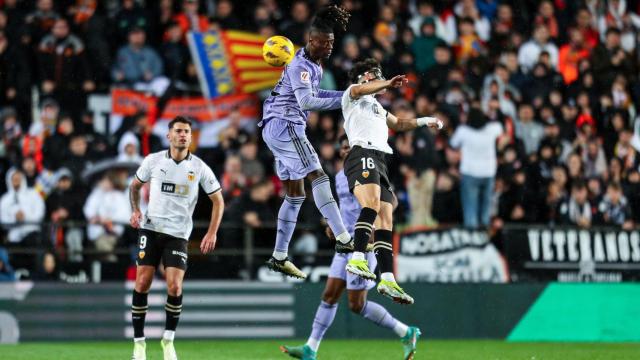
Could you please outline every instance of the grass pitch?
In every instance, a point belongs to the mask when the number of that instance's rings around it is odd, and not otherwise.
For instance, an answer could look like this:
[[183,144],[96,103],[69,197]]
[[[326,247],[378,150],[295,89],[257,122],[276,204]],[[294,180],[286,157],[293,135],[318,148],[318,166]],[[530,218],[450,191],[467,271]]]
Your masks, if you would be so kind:
[[[509,343],[501,341],[420,341],[415,360],[590,360],[625,360],[640,359],[640,343]],[[72,342],[68,343],[26,343],[18,345],[0,345],[0,359],[7,360],[103,360],[130,359],[132,347],[131,342]],[[290,358],[279,351],[279,344],[297,345],[304,341],[274,341],[270,340],[260,341],[245,340],[231,341],[182,341],[178,339],[175,344],[180,360],[212,359],[247,360],[265,359],[285,360]],[[324,340],[317,358],[321,360],[385,360],[402,359],[402,350],[399,341],[387,340]],[[147,340],[147,360],[162,360],[161,348],[158,340]]]

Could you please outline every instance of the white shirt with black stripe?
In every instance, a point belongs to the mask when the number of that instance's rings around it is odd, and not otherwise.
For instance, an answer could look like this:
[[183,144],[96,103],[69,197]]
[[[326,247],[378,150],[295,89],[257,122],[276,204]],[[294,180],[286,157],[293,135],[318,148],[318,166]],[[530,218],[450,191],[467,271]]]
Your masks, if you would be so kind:
[[387,112],[373,95],[368,95],[362,96],[357,99],[352,99],[350,93],[351,87],[356,85],[351,85],[344,93],[342,99],[342,110],[344,118],[344,129],[349,141],[350,147],[358,145],[364,148],[377,150],[390,154],[394,152],[388,143],[388,136],[389,130],[386,119],[387,117]]
[[221,190],[221,186],[211,168],[196,156],[189,153],[186,158],[178,162],[171,158],[169,150],[153,153],[146,156],[136,173],[136,178],[142,182],[150,182],[150,188],[149,203],[142,224],[142,228],[189,240],[193,225],[192,216],[198,196],[198,185],[202,186],[203,190],[209,195]]

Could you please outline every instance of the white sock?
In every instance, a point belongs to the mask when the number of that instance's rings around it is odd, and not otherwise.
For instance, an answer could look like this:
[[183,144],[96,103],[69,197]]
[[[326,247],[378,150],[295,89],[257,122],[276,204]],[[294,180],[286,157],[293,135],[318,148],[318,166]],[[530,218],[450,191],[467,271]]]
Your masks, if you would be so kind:
[[134,338],[134,342],[143,342],[145,341],[145,337],[140,337],[142,338]]
[[384,272],[386,273],[381,273],[381,279],[386,281],[395,282],[396,282],[395,277],[394,279],[394,274],[390,272]]
[[351,235],[347,232],[345,232],[341,234],[337,236],[336,235],[336,240],[340,242],[341,243],[346,244],[350,242],[351,240]]
[[165,330],[163,336],[163,338],[164,340],[173,341],[175,336],[175,331],[167,330]]
[[286,259],[288,255],[288,253],[286,252],[274,251],[272,255],[274,258],[280,261]]
[[312,338],[308,338],[308,340],[306,344],[308,346],[315,352],[317,352],[319,348],[321,340],[314,339]]
[[396,321],[396,324],[393,330],[399,337],[403,337],[407,334],[408,330],[408,326],[405,324],[399,321]]
[[352,259],[355,260],[363,260],[365,259],[364,254],[365,253],[354,251],[352,255]]

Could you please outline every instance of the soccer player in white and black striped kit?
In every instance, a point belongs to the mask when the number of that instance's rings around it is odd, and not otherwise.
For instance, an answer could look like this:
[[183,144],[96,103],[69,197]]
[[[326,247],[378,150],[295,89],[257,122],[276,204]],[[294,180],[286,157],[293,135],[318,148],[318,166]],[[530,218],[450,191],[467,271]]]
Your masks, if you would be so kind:
[[[161,343],[165,360],[177,360],[173,341],[182,307],[182,283],[187,266],[188,252],[188,241],[193,227],[192,216],[198,196],[199,186],[203,189],[213,203],[213,207],[209,226],[200,246],[200,250],[205,254],[213,250],[216,243],[216,235],[224,210],[224,204],[220,185],[211,168],[200,159],[189,152],[191,141],[191,121],[179,115],[170,122],[167,137],[170,143],[170,149],[148,155],[142,162],[130,187],[130,199],[132,210],[130,224],[139,230],[136,280],[132,298],[132,321],[134,329],[134,345],[133,360],[146,360],[146,347],[144,333],[145,316],[148,309],[147,297],[155,271],[161,260],[165,268],[167,290],[165,331]],[[140,189],[147,182],[151,183],[148,208],[143,218],[139,207]]]

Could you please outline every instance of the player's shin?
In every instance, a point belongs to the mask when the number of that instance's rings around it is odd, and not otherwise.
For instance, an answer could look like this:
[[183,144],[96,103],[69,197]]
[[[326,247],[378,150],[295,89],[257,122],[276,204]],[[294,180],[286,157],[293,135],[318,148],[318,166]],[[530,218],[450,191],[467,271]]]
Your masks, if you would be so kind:
[[168,295],[165,306],[166,317],[165,326],[165,331],[163,335],[163,340],[173,341],[180,316],[182,307],[182,295],[174,296]]
[[399,337],[403,337],[406,335],[408,326],[395,319],[382,305],[371,301],[367,301],[360,312],[360,315],[366,319],[371,321],[377,325],[394,331]]
[[345,244],[351,242],[351,237],[344,226],[337,203],[334,198],[331,190],[329,177],[327,175],[323,175],[312,181],[312,188],[314,200],[316,206],[320,212],[327,220],[327,222],[332,231],[335,235],[337,241]]
[[335,317],[338,308],[338,304],[330,304],[326,302],[322,301],[319,306],[315,316],[312,328],[311,334],[306,344],[308,346],[315,352],[317,352],[321,341],[328,328],[330,327]]
[[366,252],[366,248],[372,233],[373,229],[373,225],[376,218],[378,214],[376,210],[368,207],[363,207],[355,225],[354,235],[355,249],[354,258],[359,257],[361,253],[364,260],[364,252]]
[[281,206],[278,214],[277,229],[276,242],[273,254],[273,257],[279,260],[283,260],[287,258],[289,245],[295,228],[299,211],[306,197],[292,197],[286,196]]
[[392,237],[392,231],[381,229],[375,231],[374,236],[375,241],[374,244],[374,249],[382,279],[395,282],[393,274],[393,260]]
[[131,312],[132,312],[132,323],[134,330],[134,341],[143,341],[145,336],[144,333],[144,326],[145,322],[146,314],[148,310],[148,305],[147,301],[148,293],[140,293],[133,289]]

